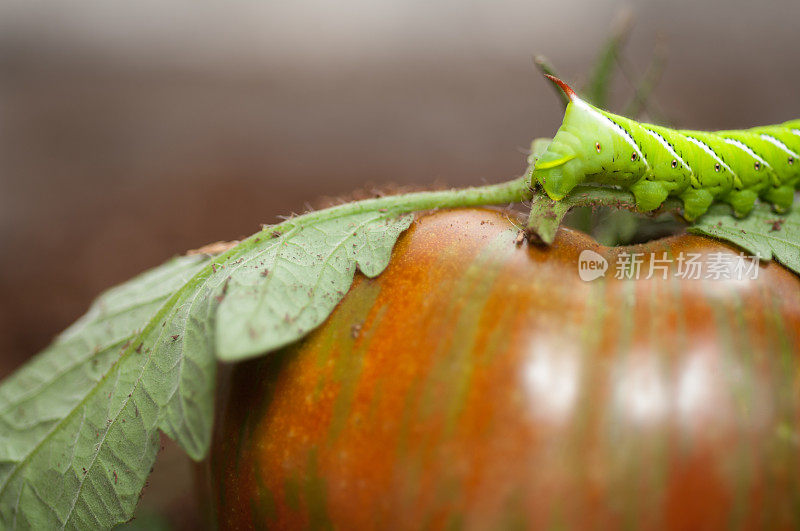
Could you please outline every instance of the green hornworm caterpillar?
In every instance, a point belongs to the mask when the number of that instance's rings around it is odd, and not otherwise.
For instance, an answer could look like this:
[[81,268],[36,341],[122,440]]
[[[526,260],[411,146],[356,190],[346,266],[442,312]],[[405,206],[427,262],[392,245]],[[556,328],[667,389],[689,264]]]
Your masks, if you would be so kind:
[[800,182],[800,120],[749,129],[711,132],[676,130],[638,122],[601,110],[584,101],[563,81],[548,75],[549,79],[560,87],[569,98],[563,122],[547,149],[535,162],[532,175],[552,199],[560,200],[578,184],[586,182],[618,186],[633,193],[638,210],[649,211],[656,209],[670,196],[676,196],[684,202],[684,216],[689,222],[703,214],[715,200],[729,203],[737,216],[745,216],[751,211],[757,198],[761,198],[773,204],[776,211],[785,211],[792,206],[795,188]]

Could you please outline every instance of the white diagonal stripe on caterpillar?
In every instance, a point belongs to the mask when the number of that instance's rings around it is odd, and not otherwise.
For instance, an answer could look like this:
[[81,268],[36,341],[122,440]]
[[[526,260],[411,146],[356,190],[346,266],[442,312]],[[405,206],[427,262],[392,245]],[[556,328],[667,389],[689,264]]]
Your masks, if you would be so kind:
[[791,156],[795,158],[800,158],[800,156],[778,139],[770,135],[766,134],[761,134],[760,138],[766,141],[771,143]]
[[612,129],[618,133],[633,149],[646,168],[650,167],[648,162],[642,153],[638,145],[627,130],[609,118],[600,113],[581,99],[576,97],[571,103],[575,104],[607,124],[611,125]]
[[691,168],[683,159],[673,148],[672,146],[661,134],[646,127],[642,123],[642,128],[645,131],[657,141],[677,160],[684,166],[690,170]]
[[737,140],[728,138],[723,138],[723,141],[726,143],[737,147],[749,155],[759,163],[767,168],[772,169],[772,166],[764,159],[757,154],[749,147],[745,144]]
[[708,154],[712,157],[723,167],[729,172],[736,177],[736,174],[713,149],[704,142],[694,137],[684,133],[675,130],[675,134],[680,134],[688,140],[702,149]]

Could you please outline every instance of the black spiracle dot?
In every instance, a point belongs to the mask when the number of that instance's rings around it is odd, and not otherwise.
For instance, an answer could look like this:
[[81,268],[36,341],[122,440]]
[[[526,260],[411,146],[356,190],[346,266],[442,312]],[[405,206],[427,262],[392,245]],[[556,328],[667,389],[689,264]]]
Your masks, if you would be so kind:
[[637,160],[638,156],[634,151],[631,156],[631,161],[634,162]]
[[678,162],[676,159],[673,159],[671,165],[672,168],[677,168]]
[[793,157],[789,157],[788,160],[788,164],[792,165],[794,163],[794,159]]
[[598,153],[602,152],[601,151],[601,144],[598,142],[595,143],[595,148]]
[[721,168],[720,164],[718,163],[716,163],[714,168],[716,172],[719,172]]
[[754,169],[757,171],[761,169],[761,163],[757,161],[754,164]]

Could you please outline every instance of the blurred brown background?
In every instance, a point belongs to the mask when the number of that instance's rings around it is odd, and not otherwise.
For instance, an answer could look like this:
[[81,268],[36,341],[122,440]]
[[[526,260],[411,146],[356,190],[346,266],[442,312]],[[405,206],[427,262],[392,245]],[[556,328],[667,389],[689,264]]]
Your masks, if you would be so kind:
[[[663,41],[670,57],[655,95],[659,107],[673,123],[696,128],[739,127],[800,117],[800,57],[797,32],[800,1],[708,1],[503,1],[437,2],[406,1],[188,2],[165,0],[121,3],[6,0],[0,5],[0,378],[8,374],[82,313],[98,292],[172,256],[211,241],[242,237],[322,196],[343,195],[367,185],[444,183],[457,186],[508,179],[524,170],[524,151],[533,137],[551,135],[560,123],[561,109],[557,98],[531,65],[532,54],[545,53],[570,81],[583,81],[620,8],[630,7],[636,22],[626,52],[626,70],[638,74],[645,70],[657,41]],[[620,81],[614,86],[618,104],[632,92],[631,84]]]

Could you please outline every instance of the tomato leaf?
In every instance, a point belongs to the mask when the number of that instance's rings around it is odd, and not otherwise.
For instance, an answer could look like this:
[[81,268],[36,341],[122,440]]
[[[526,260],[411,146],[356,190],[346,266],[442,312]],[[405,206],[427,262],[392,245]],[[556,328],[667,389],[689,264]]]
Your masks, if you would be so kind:
[[[173,260],[105,293],[97,299],[86,315],[58,337],[53,344],[0,385],[0,528],[36,528],[109,526],[129,518],[158,449],[158,435],[152,423],[157,414],[155,404],[141,396],[144,369],[150,359],[149,353],[141,352],[126,356],[137,334],[176,290],[199,271],[209,259],[200,257],[186,257]],[[149,385],[168,386],[167,382],[148,382]]]
[[333,220],[309,227],[288,224],[281,234],[265,245],[242,254],[230,266],[231,277],[217,315],[216,349],[218,358],[228,361],[250,358],[285,345],[301,337],[324,321],[349,288],[357,266],[368,278],[378,275],[388,264],[392,248],[397,238],[411,223],[412,216],[395,219],[373,212]]
[[772,212],[770,205],[758,204],[746,218],[738,219],[732,215],[730,207],[723,205],[715,205],[703,216],[687,229],[691,233],[707,235],[733,243],[754,255],[758,254],[763,259],[774,259],[796,273],[800,273],[800,210],[796,209],[787,214],[781,215]]
[[385,269],[395,240],[412,222],[412,217],[367,210],[328,215],[312,213],[263,230],[218,257],[196,256],[177,258],[103,294],[84,316],[39,355],[0,385],[0,528],[107,528],[130,519],[158,450],[159,429],[177,441],[193,459],[202,459],[207,452],[213,417],[213,395],[217,357],[230,360],[258,355],[296,340],[323,322],[351,285],[357,267],[370,277]]

